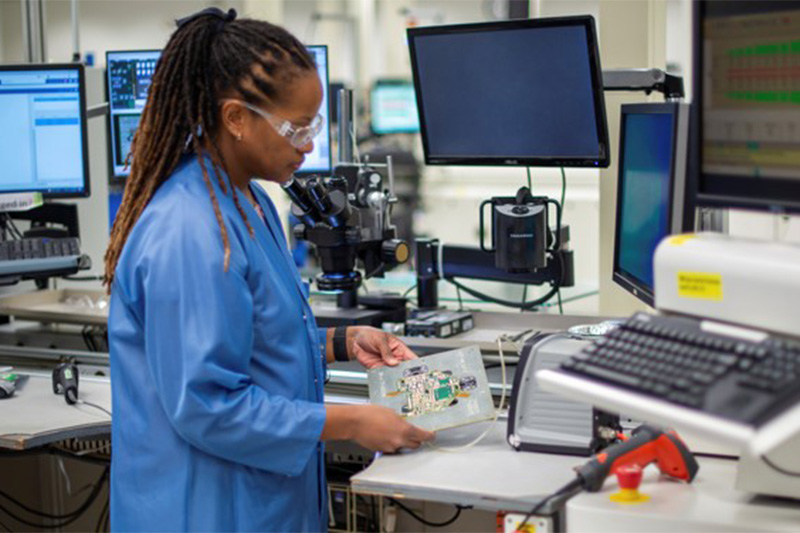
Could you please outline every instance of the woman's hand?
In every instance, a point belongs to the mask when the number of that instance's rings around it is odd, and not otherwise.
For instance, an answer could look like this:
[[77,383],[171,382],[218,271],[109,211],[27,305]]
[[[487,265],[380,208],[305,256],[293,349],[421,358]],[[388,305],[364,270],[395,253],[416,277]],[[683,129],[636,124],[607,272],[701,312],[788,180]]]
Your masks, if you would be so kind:
[[393,453],[405,448],[410,449],[416,449],[424,442],[433,440],[435,436],[434,432],[427,431],[413,425],[402,418],[389,408],[375,405],[348,406],[326,405],[326,422],[321,436],[322,440],[352,440],[369,450]]
[[418,358],[415,354],[400,340],[396,336],[370,326],[350,326],[347,330],[347,338],[348,354],[350,358],[358,360],[365,368],[370,369],[386,365],[394,366],[403,361]]

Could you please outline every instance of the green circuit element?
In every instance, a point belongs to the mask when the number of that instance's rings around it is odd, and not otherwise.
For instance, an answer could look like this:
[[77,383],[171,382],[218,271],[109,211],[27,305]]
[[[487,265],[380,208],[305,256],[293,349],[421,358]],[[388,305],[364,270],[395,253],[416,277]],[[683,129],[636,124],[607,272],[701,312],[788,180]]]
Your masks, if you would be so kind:
[[387,396],[406,395],[406,403],[401,407],[402,416],[413,417],[442,411],[457,404],[459,398],[469,397],[469,392],[477,387],[477,380],[472,376],[454,377],[452,371],[446,370],[431,370],[424,364],[407,369],[403,372],[403,376],[398,382],[396,391],[388,393]]
[[792,41],[764,44],[760,44],[749,46],[734,48],[727,50],[727,54],[731,57],[764,56],[787,54],[796,54],[800,53],[800,40],[794,40]]
[[800,104],[800,91],[730,91],[726,93],[726,97],[731,100],[748,101],[776,103],[785,103]]

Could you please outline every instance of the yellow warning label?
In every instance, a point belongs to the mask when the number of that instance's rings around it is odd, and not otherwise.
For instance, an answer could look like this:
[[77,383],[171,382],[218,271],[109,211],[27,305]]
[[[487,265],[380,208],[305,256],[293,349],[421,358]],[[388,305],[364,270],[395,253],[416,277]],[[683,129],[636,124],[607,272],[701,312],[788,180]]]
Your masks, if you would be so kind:
[[669,237],[667,241],[669,245],[675,246],[679,246],[697,237],[695,234],[682,234]]
[[678,296],[685,298],[692,298],[719,301],[723,301],[723,291],[722,278],[721,274],[690,272],[678,272]]

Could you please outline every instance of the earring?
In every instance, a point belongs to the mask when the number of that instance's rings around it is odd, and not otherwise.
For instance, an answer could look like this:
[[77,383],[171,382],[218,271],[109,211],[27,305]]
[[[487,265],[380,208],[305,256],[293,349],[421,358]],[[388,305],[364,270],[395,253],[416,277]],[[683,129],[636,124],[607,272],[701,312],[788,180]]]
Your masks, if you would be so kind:
[[236,136],[236,140],[239,141],[243,140],[242,139],[242,134],[240,133],[239,132]]

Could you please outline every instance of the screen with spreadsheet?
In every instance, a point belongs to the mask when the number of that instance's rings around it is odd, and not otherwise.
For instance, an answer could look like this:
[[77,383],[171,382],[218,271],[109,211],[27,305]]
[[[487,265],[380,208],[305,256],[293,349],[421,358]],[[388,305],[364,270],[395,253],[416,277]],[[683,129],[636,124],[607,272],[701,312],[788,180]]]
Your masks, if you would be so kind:
[[733,2],[696,2],[694,100],[697,104],[696,130],[699,141],[697,149],[698,200],[701,205],[800,211],[800,68],[800,1],[743,1]]
[[83,66],[75,64],[54,65],[0,65],[0,159],[2,166],[0,173],[0,194],[16,192],[40,192],[49,197],[72,197],[87,196],[89,192],[85,82]]

